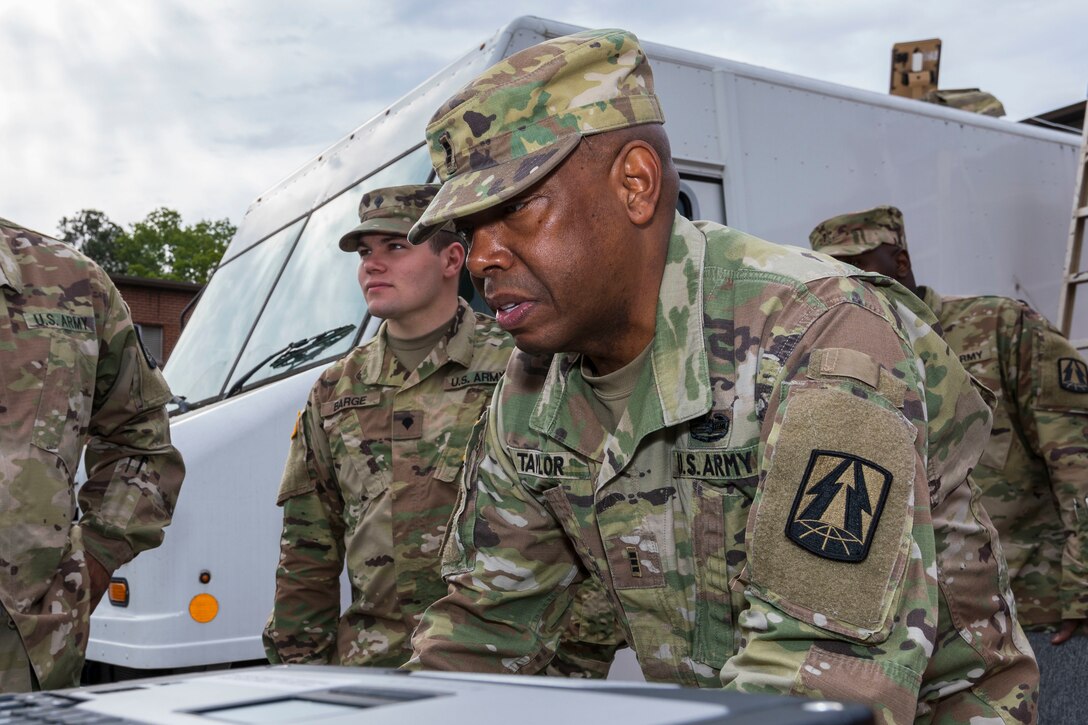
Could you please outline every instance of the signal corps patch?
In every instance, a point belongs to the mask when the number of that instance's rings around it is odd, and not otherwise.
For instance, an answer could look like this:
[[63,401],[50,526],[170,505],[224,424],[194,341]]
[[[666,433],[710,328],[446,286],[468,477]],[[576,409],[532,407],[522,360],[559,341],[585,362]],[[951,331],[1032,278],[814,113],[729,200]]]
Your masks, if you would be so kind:
[[1088,393],[1088,365],[1076,358],[1058,358],[1059,384],[1062,389],[1075,393]]
[[865,459],[837,451],[813,450],[786,524],[786,536],[794,543],[819,557],[850,563],[862,562],[866,558],[893,479],[892,474],[882,467]]

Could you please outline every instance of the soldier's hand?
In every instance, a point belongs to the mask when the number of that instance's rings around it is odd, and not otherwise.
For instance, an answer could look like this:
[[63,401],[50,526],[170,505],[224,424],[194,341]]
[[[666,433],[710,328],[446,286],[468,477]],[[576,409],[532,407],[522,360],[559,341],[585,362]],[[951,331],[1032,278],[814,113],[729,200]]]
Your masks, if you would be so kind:
[[1055,633],[1051,640],[1051,645],[1059,645],[1070,639],[1077,631],[1085,621],[1084,619],[1068,619],[1063,621],[1057,633]]
[[95,558],[88,553],[85,557],[90,578],[90,611],[93,612],[107,590],[111,575]]

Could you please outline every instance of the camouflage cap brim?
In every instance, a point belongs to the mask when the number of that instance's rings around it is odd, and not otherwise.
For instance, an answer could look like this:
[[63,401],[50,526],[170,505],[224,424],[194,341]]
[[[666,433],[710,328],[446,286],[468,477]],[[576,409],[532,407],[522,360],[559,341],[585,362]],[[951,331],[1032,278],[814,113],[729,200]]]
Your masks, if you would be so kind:
[[432,202],[408,235],[409,242],[420,244],[428,239],[446,223],[475,214],[515,197],[542,180],[571,154],[581,141],[583,136],[572,134],[559,137],[554,143],[520,157],[452,177],[442,185]]
[[902,212],[897,208],[886,204],[861,211],[844,214],[826,219],[815,227],[809,235],[811,249],[835,257],[852,256],[873,250],[884,244],[907,250]]
[[881,241],[869,241],[828,245],[819,247],[816,251],[836,258],[856,256],[873,250],[882,245]]
[[365,234],[378,233],[407,236],[413,225],[413,221],[406,217],[384,217],[369,219],[361,223],[340,238],[338,247],[344,252],[356,252],[359,248],[359,238]]

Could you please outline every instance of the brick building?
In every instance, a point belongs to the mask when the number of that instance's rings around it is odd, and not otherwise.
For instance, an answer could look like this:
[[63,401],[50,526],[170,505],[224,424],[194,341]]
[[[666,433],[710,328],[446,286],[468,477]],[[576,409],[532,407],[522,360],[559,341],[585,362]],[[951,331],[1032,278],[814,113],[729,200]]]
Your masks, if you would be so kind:
[[165,363],[180,335],[182,313],[203,287],[199,284],[158,279],[150,279],[118,275],[110,275],[130,309],[133,320],[140,328],[145,347],[159,361]]

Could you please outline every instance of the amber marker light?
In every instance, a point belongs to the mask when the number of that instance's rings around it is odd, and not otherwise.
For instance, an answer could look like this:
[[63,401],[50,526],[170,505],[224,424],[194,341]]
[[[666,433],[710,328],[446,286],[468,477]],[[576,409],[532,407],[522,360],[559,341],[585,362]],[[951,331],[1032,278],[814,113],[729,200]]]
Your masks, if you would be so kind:
[[193,597],[189,604],[189,612],[191,617],[199,623],[207,623],[211,621],[216,617],[219,607],[218,601],[211,595],[204,592]]
[[122,607],[127,607],[129,603],[129,590],[127,580],[123,578],[112,578],[109,583],[108,588],[108,599],[112,605]]

